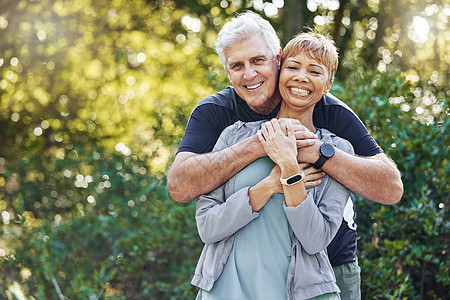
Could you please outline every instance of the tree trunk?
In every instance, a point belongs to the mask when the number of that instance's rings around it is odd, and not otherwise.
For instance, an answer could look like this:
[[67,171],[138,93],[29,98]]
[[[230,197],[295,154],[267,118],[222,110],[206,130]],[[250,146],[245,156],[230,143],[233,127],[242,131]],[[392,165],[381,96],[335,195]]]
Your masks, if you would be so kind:
[[340,5],[338,10],[335,16],[334,21],[333,36],[333,40],[334,40],[336,45],[340,45],[342,38],[341,33],[340,35],[340,30],[342,26],[342,21],[344,13],[345,10],[348,4],[349,0],[340,0]]
[[283,14],[281,19],[282,27],[282,37],[281,39],[283,47],[291,39],[297,34],[301,32],[306,24],[305,16],[307,11],[306,0],[286,0],[283,10]]

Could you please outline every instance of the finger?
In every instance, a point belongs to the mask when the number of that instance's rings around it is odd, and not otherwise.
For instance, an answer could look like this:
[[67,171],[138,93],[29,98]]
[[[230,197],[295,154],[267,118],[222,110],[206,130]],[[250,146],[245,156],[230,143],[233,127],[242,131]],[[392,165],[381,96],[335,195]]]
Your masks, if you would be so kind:
[[257,133],[258,140],[264,145],[265,140],[262,134],[261,130],[258,130]]
[[277,119],[273,118],[275,119],[273,119],[270,121],[273,129],[275,133],[276,132],[282,132],[282,130],[280,124]]
[[280,125],[281,129],[286,136],[288,135],[287,128],[287,119],[280,119],[278,120]]
[[315,144],[315,140],[313,139],[311,139],[299,140],[297,138],[296,142],[297,148],[300,148],[307,147],[311,146]]
[[[271,121],[268,121],[264,123],[263,122],[265,131],[268,135],[272,135],[273,133],[273,126]],[[267,135],[266,136],[267,138]]]
[[319,186],[321,184],[321,180],[317,180],[313,181],[306,181],[305,184],[305,188],[307,189]]
[[301,122],[297,119],[281,118],[277,120],[281,123],[280,124],[286,123],[285,122],[288,120],[290,120],[292,124],[297,125],[301,125]]
[[[305,176],[307,181],[315,181],[320,179],[324,177],[325,175],[325,173],[321,171],[311,173],[307,173],[304,171]],[[313,169],[312,167],[311,169]]]
[[300,131],[296,130],[298,131],[295,131],[295,137],[297,140],[310,139],[317,139],[317,135],[314,133],[308,130],[304,131],[305,130]]
[[287,133],[288,137],[295,139],[294,129],[292,123],[291,124],[290,119],[288,123],[287,121]]
[[261,124],[261,129],[259,130],[263,136],[267,136],[267,122],[265,122]]
[[302,163],[304,162],[298,164],[301,170],[305,171],[306,173],[307,169],[309,169],[310,165],[311,164],[306,163]]
[[297,122],[293,122],[294,127],[296,130],[297,131],[309,131],[309,129],[302,124]]
[[301,122],[297,119],[290,119],[292,124],[295,125],[301,125]]

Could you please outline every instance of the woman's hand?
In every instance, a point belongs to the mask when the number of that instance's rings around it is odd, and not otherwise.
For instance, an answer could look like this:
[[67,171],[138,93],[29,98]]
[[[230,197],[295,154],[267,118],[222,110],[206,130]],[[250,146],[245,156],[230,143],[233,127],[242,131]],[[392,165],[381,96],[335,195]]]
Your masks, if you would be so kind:
[[286,134],[280,125],[277,119],[273,119],[270,121],[263,123],[261,129],[257,133],[258,138],[267,154],[282,170],[287,167],[297,166],[297,145],[293,126],[291,121],[287,119],[285,127]]

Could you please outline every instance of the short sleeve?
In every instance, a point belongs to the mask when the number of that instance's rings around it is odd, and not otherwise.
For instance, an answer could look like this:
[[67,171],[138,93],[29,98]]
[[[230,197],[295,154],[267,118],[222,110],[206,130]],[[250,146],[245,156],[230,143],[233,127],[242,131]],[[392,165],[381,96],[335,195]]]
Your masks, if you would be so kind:
[[198,154],[206,153],[211,151],[216,143],[217,140],[222,131],[229,125],[235,122],[235,114],[227,107],[211,103],[196,106],[190,116],[186,129],[185,135],[177,152],[182,152],[186,151]]
[[324,97],[316,104],[313,117],[314,125],[319,128],[324,128],[349,141],[352,145],[356,154],[360,156],[372,156],[384,152],[373,138],[357,115],[346,105],[340,100],[331,95],[328,95]]

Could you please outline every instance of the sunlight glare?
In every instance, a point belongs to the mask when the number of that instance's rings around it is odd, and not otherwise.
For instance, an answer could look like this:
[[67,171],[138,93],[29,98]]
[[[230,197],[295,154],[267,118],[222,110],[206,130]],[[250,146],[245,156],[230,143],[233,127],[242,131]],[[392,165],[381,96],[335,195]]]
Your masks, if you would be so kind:
[[423,43],[427,41],[428,39],[428,35],[430,30],[430,26],[428,22],[425,18],[418,16],[414,16],[413,19],[409,34],[410,39],[417,43]]

